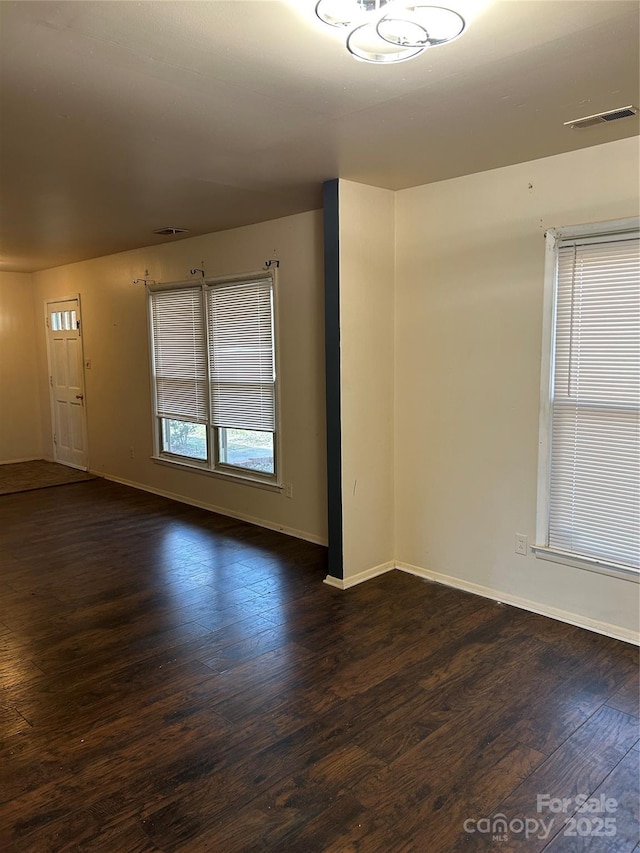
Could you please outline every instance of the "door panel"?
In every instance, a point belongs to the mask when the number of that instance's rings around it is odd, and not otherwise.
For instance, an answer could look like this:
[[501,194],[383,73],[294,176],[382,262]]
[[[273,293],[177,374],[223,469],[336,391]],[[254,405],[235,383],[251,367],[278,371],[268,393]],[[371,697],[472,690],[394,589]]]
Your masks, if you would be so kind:
[[68,422],[68,405],[66,401],[62,400],[55,400],[56,412],[56,434],[55,443],[58,448],[68,449],[70,445],[70,432]]
[[80,348],[80,343],[79,339],[69,339],[66,341],[67,349],[66,357],[67,375],[67,385],[77,393],[82,393],[82,381],[81,377],[82,369],[82,357],[79,352]]
[[77,454],[84,454],[85,449],[84,434],[84,411],[83,407],[80,403],[76,404],[71,403],[69,407],[70,443],[70,447],[73,452]]
[[60,337],[55,337],[60,332],[55,332],[53,339],[53,350],[54,356],[53,360],[54,372],[53,371],[54,387],[57,389],[64,389],[67,385],[67,368],[65,348],[65,341]]

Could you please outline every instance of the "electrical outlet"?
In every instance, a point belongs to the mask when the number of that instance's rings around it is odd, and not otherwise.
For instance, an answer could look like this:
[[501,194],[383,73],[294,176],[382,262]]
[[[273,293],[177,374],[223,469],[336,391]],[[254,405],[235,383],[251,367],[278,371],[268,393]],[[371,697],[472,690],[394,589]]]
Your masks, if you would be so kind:
[[132,459],[136,458],[135,457],[135,449],[132,445],[129,449],[129,457]]
[[528,552],[528,536],[521,534],[515,534],[515,554],[527,556]]
[[287,483],[285,487],[285,495],[288,499],[293,497],[293,488],[292,483]]

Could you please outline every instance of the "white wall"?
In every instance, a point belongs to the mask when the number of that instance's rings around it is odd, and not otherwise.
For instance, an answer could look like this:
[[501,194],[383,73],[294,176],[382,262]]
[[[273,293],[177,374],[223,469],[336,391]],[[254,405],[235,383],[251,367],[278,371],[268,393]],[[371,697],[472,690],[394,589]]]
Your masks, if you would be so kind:
[[[42,311],[43,300],[80,294],[84,333],[84,358],[91,361],[91,369],[85,371],[90,469],[108,476],[274,526],[319,541],[326,541],[326,477],[322,268],[322,224],[320,212],[316,211],[237,229],[141,249],[34,273],[36,312]],[[174,469],[152,461],[152,422],[146,292],[143,285],[132,285],[134,278],[148,277],[158,281],[188,280],[190,268],[203,266],[208,276],[240,273],[262,269],[266,260],[279,257],[280,396],[283,455],[282,479],[293,486],[293,497],[188,471]],[[42,442],[45,448],[51,448],[51,426],[46,371],[45,336],[38,336],[40,395],[43,418]],[[129,458],[132,446],[136,457]]]
[[396,403],[395,446],[396,558],[402,563],[435,572],[548,608],[555,608],[577,614],[584,625],[590,620],[620,627],[624,631],[638,630],[638,587],[630,582],[514,554],[514,533],[526,534],[534,543],[545,228],[638,215],[639,155],[638,139],[627,139],[558,156],[398,192],[396,196]]
[[[36,358],[36,320],[31,275],[26,273],[0,272],[0,463],[42,458],[40,410]],[[44,325],[44,314],[40,314],[40,324]]]
[[393,323],[394,299],[394,192],[341,180],[339,185],[340,309],[341,373],[342,483],[344,580],[393,560],[393,374],[394,352]]

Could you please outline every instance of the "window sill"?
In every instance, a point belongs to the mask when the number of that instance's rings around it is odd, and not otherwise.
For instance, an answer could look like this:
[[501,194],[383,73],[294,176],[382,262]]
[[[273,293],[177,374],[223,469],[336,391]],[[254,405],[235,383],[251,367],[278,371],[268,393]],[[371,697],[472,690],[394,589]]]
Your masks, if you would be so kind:
[[589,558],[550,548],[546,546],[532,545],[531,549],[537,558],[558,563],[617,578],[617,579],[640,583],[640,570],[595,558]]
[[273,492],[281,493],[284,488],[282,484],[244,475],[229,471],[212,470],[189,462],[176,459],[171,459],[160,456],[151,456],[153,462],[167,467],[180,469],[218,479],[246,485]]

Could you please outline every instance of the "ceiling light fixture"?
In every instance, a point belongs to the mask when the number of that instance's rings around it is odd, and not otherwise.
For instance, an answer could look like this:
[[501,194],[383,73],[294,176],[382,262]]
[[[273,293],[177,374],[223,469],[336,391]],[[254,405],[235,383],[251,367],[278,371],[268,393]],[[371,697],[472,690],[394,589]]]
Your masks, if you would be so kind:
[[372,63],[387,64],[408,60],[419,55],[427,48],[447,43],[460,36],[465,27],[465,21],[459,13],[444,7],[410,3],[399,0],[319,0],[315,8],[317,17],[324,23],[332,27],[349,29],[345,46],[355,58]]

